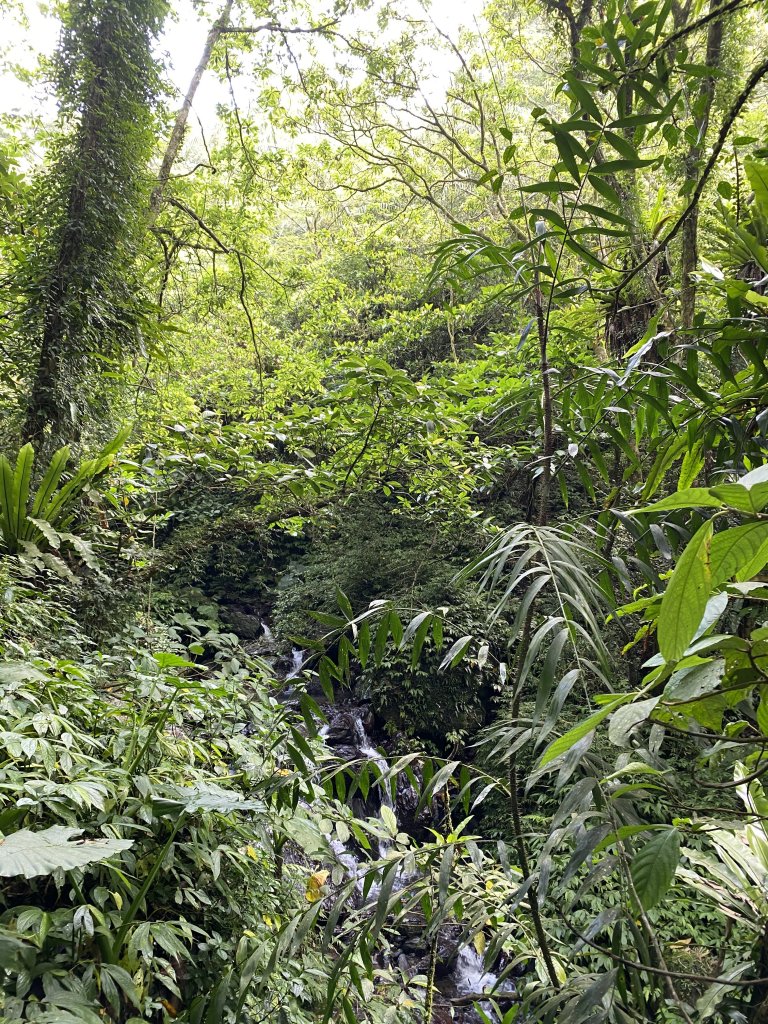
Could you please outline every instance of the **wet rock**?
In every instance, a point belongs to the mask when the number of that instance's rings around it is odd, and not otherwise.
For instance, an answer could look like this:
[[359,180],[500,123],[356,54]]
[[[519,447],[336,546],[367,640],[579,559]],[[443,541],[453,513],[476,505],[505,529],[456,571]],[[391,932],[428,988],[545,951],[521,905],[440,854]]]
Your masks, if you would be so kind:
[[408,937],[400,944],[404,952],[411,954],[416,954],[422,956],[429,951],[429,946],[421,934]]
[[[251,641],[266,640],[263,624],[259,616],[248,606],[232,604],[234,605],[222,606],[222,617],[242,641]],[[266,650],[272,649],[266,646]]]
[[341,761],[348,762],[353,761],[360,757],[358,748],[352,745],[343,744],[332,744],[326,735],[326,742],[330,745],[334,747],[334,753]]
[[365,733],[371,733],[374,728],[374,716],[370,707],[364,706],[355,711]]
[[342,746],[355,748],[358,741],[358,728],[355,724],[358,720],[355,715],[349,712],[342,712],[334,715],[328,727],[325,738],[329,746]]
[[322,702],[327,699],[325,692],[320,682],[319,676],[317,674],[313,674],[306,684],[305,688],[308,695],[314,699]]
[[438,939],[436,967],[436,977],[439,978],[449,973],[454,969],[460,949],[461,930],[459,926],[448,925],[441,929]]
[[[450,978],[455,968],[460,948],[461,930],[459,926],[448,925],[443,927],[438,937],[435,971],[435,979]],[[412,973],[428,974],[431,957],[431,946],[428,940],[413,937],[406,939],[402,945],[403,950],[417,954],[412,961]]]

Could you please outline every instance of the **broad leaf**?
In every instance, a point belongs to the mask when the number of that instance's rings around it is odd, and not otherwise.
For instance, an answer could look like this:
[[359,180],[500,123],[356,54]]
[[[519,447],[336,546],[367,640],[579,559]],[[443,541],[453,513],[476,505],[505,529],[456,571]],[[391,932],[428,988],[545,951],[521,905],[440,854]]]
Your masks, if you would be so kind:
[[673,882],[680,857],[680,834],[676,828],[670,828],[656,835],[643,846],[633,857],[630,868],[631,877],[637,897],[643,909],[648,910],[655,906],[661,901]]
[[763,215],[768,216],[768,162],[747,157],[744,161],[744,169],[750,185],[755,195],[755,200]]
[[21,875],[26,878],[49,874],[58,869],[69,870],[106,859],[133,846],[133,840],[111,839],[95,839],[79,840],[74,838],[81,834],[82,830],[68,827],[53,826],[41,831],[21,830],[0,840],[0,876],[9,877]]
[[705,507],[722,508],[724,501],[714,495],[710,489],[701,487],[692,487],[675,493],[651,505],[631,510],[631,514],[636,515],[640,514],[653,513],[669,510]]
[[712,538],[710,553],[711,587],[716,588],[722,583],[735,577],[740,581],[747,580],[761,570],[768,560],[768,521],[757,521],[720,532]]
[[658,639],[661,652],[667,661],[679,660],[692,640],[703,617],[712,588],[710,564],[710,547],[712,540],[713,524],[708,520],[696,533],[682,554],[669,582],[660,607],[658,625]]

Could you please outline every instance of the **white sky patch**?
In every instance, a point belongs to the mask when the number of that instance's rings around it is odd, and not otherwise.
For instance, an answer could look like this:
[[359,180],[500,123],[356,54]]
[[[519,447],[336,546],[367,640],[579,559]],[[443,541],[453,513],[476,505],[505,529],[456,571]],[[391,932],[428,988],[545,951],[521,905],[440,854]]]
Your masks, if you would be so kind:
[[[58,41],[59,25],[44,3],[31,2],[24,5],[25,26],[17,19],[6,17],[0,44],[0,114],[11,117],[36,115],[50,122],[55,116],[55,103],[45,82],[20,80],[15,74],[14,65],[33,74],[41,56],[52,56]],[[170,83],[180,97],[184,94],[201,55],[206,35],[210,27],[212,17],[201,18],[191,0],[176,0],[157,48]],[[209,71],[204,76],[196,95],[189,127],[191,140],[199,135],[198,118],[206,134],[215,134],[217,105],[230,105],[229,86]],[[436,26],[457,42],[461,29],[473,28],[481,13],[484,0],[435,0],[429,9],[429,14]],[[441,50],[429,53],[431,81],[425,83],[424,89],[432,99],[439,99],[444,93],[456,63],[455,57]],[[246,111],[255,94],[246,76],[235,80],[238,104]],[[424,17],[424,8],[419,0],[402,0],[402,12],[415,18]],[[373,12],[359,14],[357,25],[351,18],[346,28],[374,28]],[[177,100],[171,99],[170,106],[175,109]],[[243,16],[237,23],[249,24]]]

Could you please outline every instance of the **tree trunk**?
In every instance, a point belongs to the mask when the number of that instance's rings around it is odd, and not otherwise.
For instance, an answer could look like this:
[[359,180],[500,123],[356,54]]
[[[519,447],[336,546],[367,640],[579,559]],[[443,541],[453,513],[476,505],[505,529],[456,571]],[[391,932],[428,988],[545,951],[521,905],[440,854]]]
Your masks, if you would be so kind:
[[[696,285],[693,277],[698,264],[698,240],[699,208],[698,203],[683,225],[681,236],[681,327],[683,331],[692,329],[695,313]],[[697,180],[701,158],[704,152],[715,90],[715,80],[713,75],[703,79],[698,99],[701,107],[697,141],[688,152],[685,162],[685,179],[690,188]],[[708,67],[717,67],[721,58],[724,29],[722,17],[709,22],[705,62]],[[710,10],[718,6],[718,0],[710,0]]]
[[150,226],[154,224],[161,207],[164,192],[170,178],[172,168],[180,152],[191,108],[203,75],[209,63],[214,47],[220,36],[223,28],[227,27],[234,0],[226,0],[219,17],[209,30],[200,60],[193,74],[182,104],[176,116],[172,132],[158,173],[156,186],[153,190],[150,202]]

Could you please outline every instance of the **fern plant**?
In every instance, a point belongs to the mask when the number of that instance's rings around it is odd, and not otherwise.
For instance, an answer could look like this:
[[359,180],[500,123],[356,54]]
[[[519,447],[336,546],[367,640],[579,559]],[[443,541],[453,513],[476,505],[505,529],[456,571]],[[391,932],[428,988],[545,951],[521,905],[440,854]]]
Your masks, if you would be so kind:
[[58,449],[52,457],[34,494],[31,494],[35,456],[34,448],[29,442],[20,449],[14,467],[5,455],[0,455],[0,533],[3,549],[9,554],[17,554],[27,544],[39,545],[43,543],[55,548],[59,547],[61,534],[72,522],[77,501],[89,484],[111,466],[115,454],[127,438],[129,430],[124,429],[94,458],[83,461],[78,469],[66,482],[61,483],[71,454],[68,446]]

